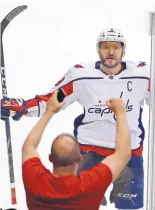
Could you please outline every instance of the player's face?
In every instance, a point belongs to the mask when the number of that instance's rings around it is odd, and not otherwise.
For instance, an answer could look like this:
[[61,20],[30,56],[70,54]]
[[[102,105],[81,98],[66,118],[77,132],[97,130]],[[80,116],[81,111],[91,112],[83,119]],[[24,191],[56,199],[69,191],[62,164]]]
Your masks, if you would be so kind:
[[121,62],[122,58],[122,52],[123,54],[121,43],[119,42],[102,42],[100,43],[99,52],[102,64],[107,68],[114,68]]

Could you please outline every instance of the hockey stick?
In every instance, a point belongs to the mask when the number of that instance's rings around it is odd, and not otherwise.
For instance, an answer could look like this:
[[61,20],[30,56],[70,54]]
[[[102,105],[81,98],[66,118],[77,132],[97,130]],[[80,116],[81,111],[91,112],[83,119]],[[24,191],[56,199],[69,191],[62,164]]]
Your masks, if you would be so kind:
[[[3,33],[5,29],[12,20],[19,14],[27,8],[27,6],[25,5],[21,6],[20,6],[14,9],[2,20],[0,28],[1,38],[1,57],[0,62],[1,76],[2,94],[3,98],[5,99],[7,96],[7,88],[6,81],[5,66],[4,62],[3,45],[3,40],[2,42]],[[11,202],[12,204],[16,204],[17,203],[16,198],[15,183],[14,172],[13,161],[12,148],[11,139],[10,124],[9,119],[6,119],[5,121],[5,125],[7,144],[8,159],[9,167],[10,182],[11,194]]]

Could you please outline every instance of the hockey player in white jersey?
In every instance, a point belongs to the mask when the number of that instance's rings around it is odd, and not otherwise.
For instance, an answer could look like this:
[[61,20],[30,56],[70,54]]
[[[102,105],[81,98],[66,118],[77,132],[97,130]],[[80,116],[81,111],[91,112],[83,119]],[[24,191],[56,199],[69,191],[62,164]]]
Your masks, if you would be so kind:
[[143,144],[145,133],[142,123],[142,114],[144,101],[149,102],[149,67],[143,62],[122,61],[123,56],[125,55],[126,47],[125,38],[119,30],[115,29],[105,29],[99,36],[97,40],[97,51],[100,59],[99,61],[83,64],[78,64],[68,70],[68,71],[64,76],[47,94],[39,95],[32,99],[28,100],[9,98],[1,101],[1,118],[4,120],[11,115],[14,120],[19,120],[23,115],[32,117],[41,116],[45,110],[46,103],[54,91],[58,89],[61,89],[65,95],[65,104],[62,109],[63,109],[75,101],[79,102],[84,109],[84,113],[77,117],[74,122],[74,133],[78,140],[81,146],[81,150],[83,154],[87,154],[81,163],[79,170],[79,172],[89,168],[100,162],[105,157],[113,153],[115,148],[115,116],[112,112],[106,105],[106,100],[114,97],[123,99],[126,105],[127,118],[131,134],[131,139],[132,143],[131,147],[132,151],[132,157],[128,164],[117,181],[115,181],[110,197],[110,201],[114,203],[117,209],[143,209],[144,178],[143,161],[142,150],[143,152]]

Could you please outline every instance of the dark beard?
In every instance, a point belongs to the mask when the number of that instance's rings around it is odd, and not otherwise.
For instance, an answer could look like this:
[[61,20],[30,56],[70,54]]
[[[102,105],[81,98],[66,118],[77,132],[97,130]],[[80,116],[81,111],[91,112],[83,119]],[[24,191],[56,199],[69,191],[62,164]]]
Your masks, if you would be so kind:
[[114,68],[119,65],[121,61],[118,62],[118,61],[114,64],[107,64],[105,59],[102,59],[101,62],[104,67],[109,68]]
[[122,60],[123,54],[123,50],[122,52],[119,60],[116,60],[116,63],[111,65],[110,64],[106,64],[106,59],[109,58],[116,58],[114,56],[109,54],[109,56],[105,59],[104,57],[103,59],[100,53],[99,54],[101,61],[101,65],[102,63],[103,67],[110,68],[114,68],[120,64]]

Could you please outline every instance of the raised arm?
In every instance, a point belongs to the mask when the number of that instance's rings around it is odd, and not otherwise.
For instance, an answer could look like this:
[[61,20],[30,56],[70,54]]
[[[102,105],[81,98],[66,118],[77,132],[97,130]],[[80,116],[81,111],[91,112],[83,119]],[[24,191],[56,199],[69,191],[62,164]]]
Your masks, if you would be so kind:
[[130,134],[127,121],[126,113],[126,109],[124,103],[121,99],[110,99],[112,100],[108,100],[107,103],[108,107],[115,113],[116,117],[116,145],[115,152],[113,155],[109,156],[102,161],[103,164],[107,165],[110,169],[112,173],[113,180],[115,180],[119,175],[122,171],[130,159],[131,157],[131,143]]
[[48,101],[46,108],[44,113],[38,122],[33,128],[27,137],[23,145],[22,150],[22,161],[23,163],[27,160],[34,157],[39,157],[38,153],[37,152],[37,148],[40,142],[44,131],[48,123],[55,113],[59,111],[62,106],[64,105],[64,101],[60,103],[58,102],[57,97],[58,91],[59,90],[55,91]]

